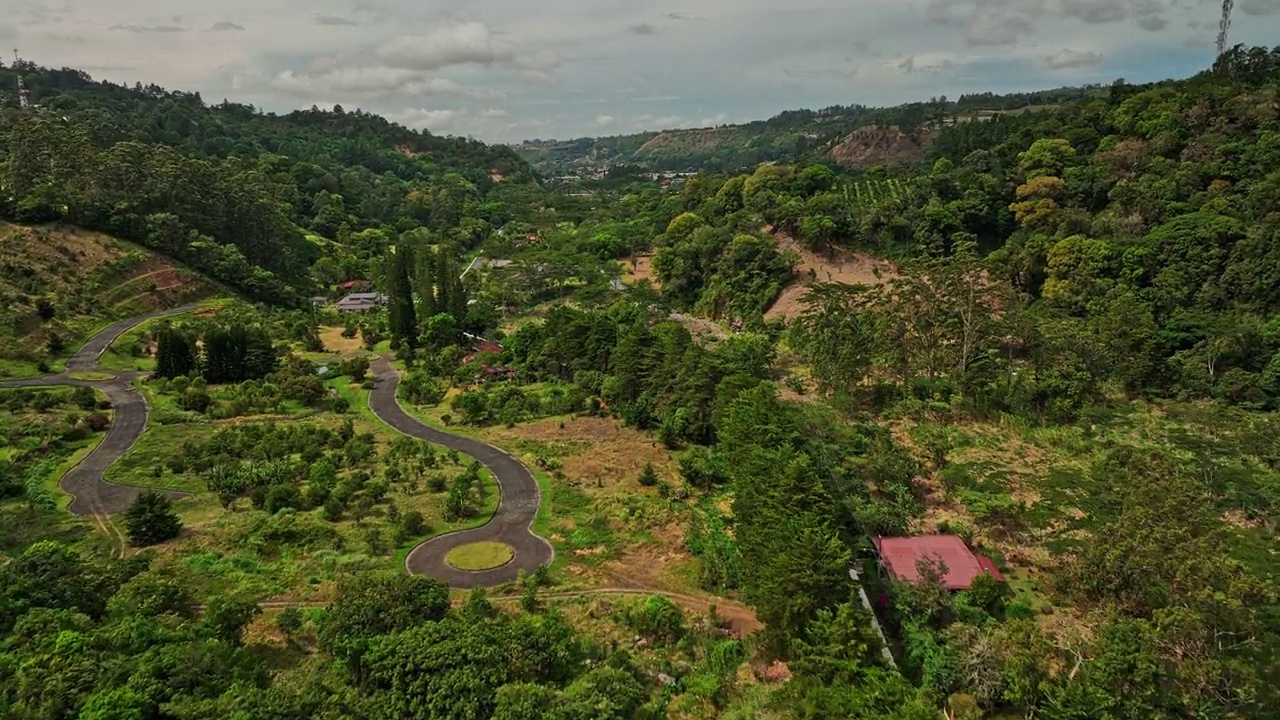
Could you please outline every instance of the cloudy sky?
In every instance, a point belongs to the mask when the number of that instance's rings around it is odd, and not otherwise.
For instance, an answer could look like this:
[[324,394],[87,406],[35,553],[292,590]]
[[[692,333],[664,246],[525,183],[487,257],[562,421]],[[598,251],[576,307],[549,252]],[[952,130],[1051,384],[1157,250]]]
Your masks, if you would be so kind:
[[[967,92],[1023,90],[1116,79],[1143,81],[1191,74],[1211,64],[1222,0],[586,0],[175,0],[0,0],[0,43],[43,65],[79,67],[100,78],[200,91],[208,102],[226,98],[277,111],[336,104],[374,111],[413,127],[493,141],[596,135],[762,119],[787,109],[857,103],[879,105]],[[1280,0],[1237,0],[1231,43],[1270,44],[1280,39]]]

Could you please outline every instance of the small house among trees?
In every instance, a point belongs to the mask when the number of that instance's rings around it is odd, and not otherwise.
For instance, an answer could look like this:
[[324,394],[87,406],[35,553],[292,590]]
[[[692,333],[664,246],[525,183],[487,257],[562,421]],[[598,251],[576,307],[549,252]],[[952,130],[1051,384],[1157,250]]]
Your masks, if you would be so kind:
[[378,309],[386,305],[388,301],[387,295],[379,293],[352,293],[342,298],[337,304],[337,310],[341,312],[365,312]]
[[879,556],[881,568],[888,576],[897,581],[913,584],[920,580],[920,565],[930,563],[940,563],[945,569],[942,580],[947,590],[956,591],[968,589],[979,576],[987,575],[1003,583],[1004,578],[990,558],[973,552],[960,537],[952,535],[930,535],[915,537],[874,537],[873,543]]

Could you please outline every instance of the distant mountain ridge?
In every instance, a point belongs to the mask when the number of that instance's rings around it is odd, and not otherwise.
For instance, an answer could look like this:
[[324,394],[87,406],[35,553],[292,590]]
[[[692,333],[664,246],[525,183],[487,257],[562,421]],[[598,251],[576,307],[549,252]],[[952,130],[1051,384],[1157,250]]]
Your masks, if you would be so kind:
[[[763,162],[823,161],[858,169],[881,163],[922,160],[929,150],[930,131],[958,122],[988,119],[1000,113],[1019,113],[1105,97],[1110,88],[1099,84],[1002,95],[988,93],[964,95],[953,101],[943,97],[891,107],[878,108],[856,105],[788,111],[767,120],[708,128],[676,129],[607,137],[564,140],[529,140],[514,147],[518,154],[544,175],[572,174],[585,168],[620,165],[637,165],[651,170],[684,171],[699,169],[722,172],[742,171]],[[863,141],[882,146],[878,152],[857,152],[851,147]],[[857,135],[864,127],[876,129]]]

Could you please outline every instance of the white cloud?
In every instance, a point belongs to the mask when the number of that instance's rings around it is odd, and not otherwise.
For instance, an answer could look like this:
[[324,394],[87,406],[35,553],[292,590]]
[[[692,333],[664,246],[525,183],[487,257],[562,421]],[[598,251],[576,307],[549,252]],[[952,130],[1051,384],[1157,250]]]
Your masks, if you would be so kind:
[[595,116],[594,121],[595,125],[602,128],[611,126],[616,122],[616,118],[613,116],[605,114]]
[[422,36],[402,36],[391,41],[377,52],[378,57],[392,67],[417,70],[434,70],[446,67],[471,63],[486,65],[514,60],[514,53],[510,47],[504,47],[496,43],[488,27],[478,22],[467,22],[442,27]]
[[1248,15],[1257,16],[1265,15],[1280,12],[1280,0],[1240,0],[1235,4],[1239,10]]
[[186,32],[187,28],[177,25],[170,24],[152,25],[124,24],[117,24],[109,27],[109,31],[122,31],[134,33],[179,33]]
[[513,122],[505,109],[491,107],[480,109],[471,109],[459,107],[450,108],[410,108],[386,114],[389,119],[415,129],[427,130],[433,133],[481,137],[487,134],[510,132],[516,127],[521,126],[532,128],[533,124],[527,120]]
[[1092,51],[1078,51],[1066,49],[1045,58],[1045,66],[1052,70],[1083,68],[1096,66],[1102,63],[1103,57],[1100,53]]
[[460,116],[458,110],[448,109],[436,109],[416,108],[387,114],[389,119],[415,129],[424,129],[438,133],[444,133],[453,131]]
[[353,98],[385,98],[397,95],[466,97],[481,99],[502,97],[502,93],[492,90],[465,87],[454,81],[444,78],[426,76],[416,71],[389,67],[340,67],[313,73],[296,73],[291,70],[283,71],[273,78],[270,83],[273,88],[297,97],[307,98],[322,95],[335,95]]
[[314,17],[315,23],[322,26],[357,26],[359,23],[351,19],[339,16],[319,14]]

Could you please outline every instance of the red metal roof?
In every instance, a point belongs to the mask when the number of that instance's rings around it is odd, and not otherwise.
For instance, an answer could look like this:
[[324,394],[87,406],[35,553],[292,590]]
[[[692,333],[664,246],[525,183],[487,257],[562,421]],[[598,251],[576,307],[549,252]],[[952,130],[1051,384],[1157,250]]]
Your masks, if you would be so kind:
[[887,571],[897,580],[913,584],[920,579],[918,564],[921,560],[941,561],[946,567],[944,585],[951,590],[968,589],[976,577],[987,574],[999,581],[1005,580],[991,560],[970,550],[961,538],[951,535],[933,535],[913,537],[875,537],[873,542]]

